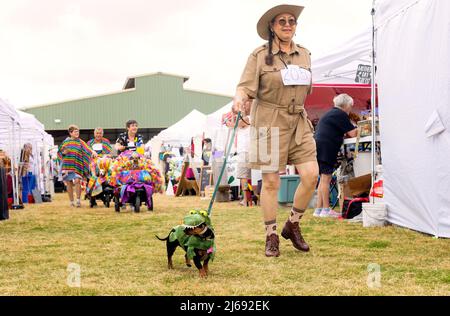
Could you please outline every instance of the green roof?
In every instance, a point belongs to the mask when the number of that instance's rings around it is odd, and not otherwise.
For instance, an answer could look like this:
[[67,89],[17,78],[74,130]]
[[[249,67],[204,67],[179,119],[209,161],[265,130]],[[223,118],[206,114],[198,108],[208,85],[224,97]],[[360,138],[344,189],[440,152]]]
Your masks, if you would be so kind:
[[130,119],[137,120],[141,128],[166,128],[181,119],[194,109],[207,114],[211,113],[228,103],[233,99],[229,96],[184,89],[183,84],[190,78],[186,77],[158,72],[156,73],[137,76],[127,78],[123,90],[113,93],[27,108],[25,111],[34,115],[45,125],[45,130],[65,130],[71,124],[76,124],[81,129],[93,129],[99,126],[105,129],[123,129],[126,121]]

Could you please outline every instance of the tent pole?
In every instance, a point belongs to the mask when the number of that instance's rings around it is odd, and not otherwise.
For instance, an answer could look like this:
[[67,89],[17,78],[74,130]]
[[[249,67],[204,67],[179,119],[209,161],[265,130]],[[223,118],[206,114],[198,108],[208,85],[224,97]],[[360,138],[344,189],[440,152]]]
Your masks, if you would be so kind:
[[[373,187],[375,180],[376,151],[376,98],[376,62],[375,39],[376,34],[375,23],[375,16],[376,10],[375,8],[376,0],[373,0],[372,11],[371,10],[372,20],[372,51],[371,58],[372,66],[371,64],[372,69],[371,74],[371,115],[372,119],[371,123],[372,129],[371,155],[371,187]],[[374,199],[371,199],[373,204],[374,204]]]
[[[19,193],[20,187],[18,171],[19,173],[19,163],[17,163],[16,142],[16,129],[15,124],[16,122],[19,127],[19,123],[14,121],[13,119],[12,130],[12,141],[11,143],[13,147],[13,156],[11,169],[12,169],[13,186],[13,190],[14,204],[12,205],[12,209],[16,210],[25,208],[23,207],[24,206],[19,204],[20,200]],[[17,164],[17,173],[16,170],[16,162]]]
[[17,192],[16,180],[15,175],[15,150],[14,145],[15,147],[14,138],[14,127],[15,129],[14,123],[15,123],[13,119],[12,118],[11,125],[11,133],[9,133],[9,143],[11,147],[11,171],[13,191],[13,205],[17,205],[18,203],[18,199],[16,198]]
[[35,169],[33,170],[35,174],[36,180],[36,187],[39,192],[39,196],[40,195],[42,194],[41,177],[42,172],[42,168],[41,149],[40,151],[39,148],[37,140],[35,140],[33,144],[33,151],[34,151],[33,155],[36,154],[34,158],[35,160],[34,165]]

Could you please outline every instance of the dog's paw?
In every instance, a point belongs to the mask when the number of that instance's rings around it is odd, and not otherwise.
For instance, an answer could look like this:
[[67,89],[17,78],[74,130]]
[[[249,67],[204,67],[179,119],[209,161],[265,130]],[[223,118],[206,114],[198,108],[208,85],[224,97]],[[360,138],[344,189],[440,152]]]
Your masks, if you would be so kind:
[[200,269],[199,272],[200,279],[201,278],[207,278],[207,276],[208,276],[206,271],[204,269]]

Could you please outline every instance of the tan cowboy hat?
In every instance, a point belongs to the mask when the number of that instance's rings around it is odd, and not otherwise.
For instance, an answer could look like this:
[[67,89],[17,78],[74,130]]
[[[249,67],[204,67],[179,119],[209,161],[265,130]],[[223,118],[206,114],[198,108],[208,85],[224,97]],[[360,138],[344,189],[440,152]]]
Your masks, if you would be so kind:
[[283,4],[285,5],[279,5],[274,7],[270,9],[265,13],[263,15],[259,20],[257,24],[257,30],[258,34],[261,38],[265,40],[269,40],[270,31],[269,30],[269,25],[272,20],[279,14],[288,13],[293,15],[297,20],[304,8],[303,6],[289,5]]

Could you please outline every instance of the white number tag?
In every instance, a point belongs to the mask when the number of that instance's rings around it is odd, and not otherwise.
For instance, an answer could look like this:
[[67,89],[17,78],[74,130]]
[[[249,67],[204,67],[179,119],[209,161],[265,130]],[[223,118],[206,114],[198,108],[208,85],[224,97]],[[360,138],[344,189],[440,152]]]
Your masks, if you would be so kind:
[[131,141],[129,142],[128,143],[128,147],[135,147],[135,143]]
[[100,144],[97,143],[93,145],[93,150],[96,151],[102,151],[103,147],[103,146],[104,145]]
[[298,85],[307,85],[307,86],[311,85],[311,78],[312,76],[310,71],[308,70],[295,65],[290,65],[289,64],[288,69],[282,69],[281,72],[282,79],[285,86]]

